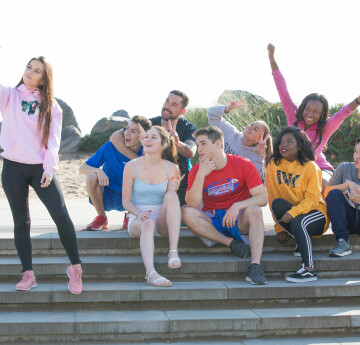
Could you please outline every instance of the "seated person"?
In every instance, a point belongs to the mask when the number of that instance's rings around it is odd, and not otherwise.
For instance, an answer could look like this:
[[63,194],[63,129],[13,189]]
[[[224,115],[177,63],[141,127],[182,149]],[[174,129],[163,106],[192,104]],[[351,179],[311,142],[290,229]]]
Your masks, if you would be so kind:
[[246,127],[243,131],[239,131],[236,127],[224,119],[223,117],[233,110],[243,106],[243,100],[237,102],[232,100],[227,106],[216,106],[209,108],[207,112],[209,124],[217,127],[223,132],[225,144],[224,149],[225,153],[238,155],[249,159],[256,167],[261,179],[265,180],[265,169],[272,154],[272,139],[271,139],[269,126],[262,120],[255,121]]
[[338,242],[337,246],[329,252],[329,256],[340,257],[351,254],[351,249],[349,243],[349,234],[360,234],[360,221],[359,217],[360,203],[360,137],[355,141],[354,156],[354,162],[344,162],[337,167],[327,186],[325,191],[328,213],[332,226],[332,230],[335,235]]
[[167,287],[172,285],[171,281],[157,273],[154,264],[154,236],[169,236],[168,268],[173,269],[181,267],[181,261],[178,254],[178,245],[180,230],[181,212],[179,200],[177,193],[182,178],[179,175],[179,169],[176,163],[177,152],[175,141],[162,126],[153,126],[146,134],[144,141],[144,155],[126,164],[123,176],[123,205],[130,214],[128,228],[129,235],[136,238],[140,238],[140,249],[146,272],[146,279],[148,284],[159,287]]
[[[156,125],[164,127],[175,141],[176,148],[178,153],[177,162],[180,169],[181,175],[185,175],[177,192],[181,206],[185,206],[185,193],[186,193],[189,168],[191,166],[190,159],[192,159],[196,151],[194,139],[192,135],[196,129],[192,123],[184,119],[183,116],[186,112],[186,108],[189,102],[189,98],[184,92],[177,90],[173,90],[168,95],[164,103],[161,111],[161,115],[150,119],[152,125]],[[122,129],[112,134],[113,135],[109,139],[120,152],[125,156],[131,159],[135,159],[139,157],[133,151],[128,149],[124,144],[124,135]]]
[[317,275],[313,262],[311,238],[320,237],[326,230],[329,224],[327,214],[326,205],[321,195],[322,175],[321,170],[314,161],[315,157],[313,146],[305,132],[295,127],[287,127],[280,132],[274,143],[274,153],[266,171],[266,185],[269,203],[274,219],[277,240],[283,245],[291,236],[295,238],[296,244],[302,258],[302,268],[295,273],[286,277],[288,282],[307,282],[317,280]]
[[[89,195],[89,200],[94,206],[98,215],[92,223],[88,224],[84,230],[96,231],[101,230],[105,230],[109,227],[105,211],[115,210],[124,211],[122,203],[122,194],[123,172],[125,164],[131,160],[118,151],[113,144],[109,141],[99,148],[100,149],[79,168],[80,173],[87,175],[86,182]],[[149,130],[151,126],[151,122],[146,118],[142,116],[134,116],[127,126],[124,133],[125,139],[125,145],[135,153],[142,155],[142,148],[139,135],[140,131]]]
[[[265,188],[253,163],[242,157],[224,154],[224,138],[221,129],[211,126],[197,130],[194,134],[199,156],[199,163],[193,166],[189,173],[188,186],[185,199],[188,207],[183,209],[182,220],[194,234],[229,247],[234,254],[240,257],[244,257],[250,252],[250,247],[242,239],[242,234],[249,234],[252,260],[245,279],[253,284],[267,284],[266,279],[260,265],[264,238],[264,226],[261,207],[267,204]],[[197,209],[203,201],[202,211]]]

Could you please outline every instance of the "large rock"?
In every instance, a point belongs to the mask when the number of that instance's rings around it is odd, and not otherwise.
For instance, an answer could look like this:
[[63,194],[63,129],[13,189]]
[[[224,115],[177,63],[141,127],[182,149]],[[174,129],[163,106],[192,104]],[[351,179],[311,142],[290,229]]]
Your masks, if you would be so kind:
[[60,153],[67,152],[75,152],[77,151],[81,136],[81,131],[79,127],[73,111],[69,105],[65,102],[60,99],[56,98],[56,100],[60,106],[63,112],[62,130],[61,135]]
[[268,103],[270,103],[260,96],[254,95],[246,91],[240,90],[226,90],[219,96],[218,101],[218,103],[221,104],[226,105],[229,103],[233,100],[240,101],[238,100],[245,99],[245,107],[239,109],[255,110],[264,104]]
[[94,126],[91,131],[91,134],[93,134],[110,130],[115,132],[116,131],[122,128],[127,125],[130,121],[130,119],[128,118],[117,116],[108,116],[110,117],[105,117],[99,120]]
[[110,116],[116,116],[121,117],[130,118],[130,117],[127,111],[122,109],[116,111]]
[[[56,98],[56,100],[60,106],[63,112],[61,139],[60,148],[59,152],[77,152],[81,136],[81,131],[79,127],[75,117],[73,111],[69,105],[65,102],[60,99]],[[0,146],[0,152],[4,151]],[[0,132],[1,128],[2,123],[0,123]]]

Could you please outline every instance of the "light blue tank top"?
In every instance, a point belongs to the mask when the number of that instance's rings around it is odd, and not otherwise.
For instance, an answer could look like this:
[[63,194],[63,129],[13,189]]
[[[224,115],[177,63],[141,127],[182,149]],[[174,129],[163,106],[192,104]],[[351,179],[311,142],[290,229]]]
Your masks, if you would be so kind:
[[132,203],[135,205],[158,205],[163,203],[164,197],[167,190],[168,181],[169,177],[169,171],[170,163],[168,160],[168,165],[167,178],[164,182],[157,184],[149,184],[141,181],[138,177],[136,161],[135,159],[134,164],[135,164],[136,178],[133,185],[132,194]]

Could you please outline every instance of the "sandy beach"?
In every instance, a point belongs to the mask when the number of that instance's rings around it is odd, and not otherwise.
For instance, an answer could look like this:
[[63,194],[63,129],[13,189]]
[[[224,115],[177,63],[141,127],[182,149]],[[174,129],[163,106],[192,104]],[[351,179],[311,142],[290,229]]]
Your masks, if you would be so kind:
[[[86,188],[86,176],[79,173],[79,167],[93,154],[89,153],[66,153],[59,156],[59,169],[55,176],[58,180],[61,186],[65,199],[80,199],[87,200],[88,195]],[[0,198],[6,198],[4,192],[3,188],[0,188]],[[30,198],[37,197],[32,188],[30,188]],[[3,160],[1,157],[0,162],[0,170],[2,172]]]

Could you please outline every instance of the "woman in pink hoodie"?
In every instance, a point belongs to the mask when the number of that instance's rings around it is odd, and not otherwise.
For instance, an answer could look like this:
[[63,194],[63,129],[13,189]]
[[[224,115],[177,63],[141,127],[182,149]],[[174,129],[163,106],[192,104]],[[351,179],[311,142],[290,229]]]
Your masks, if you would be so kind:
[[323,151],[331,135],[340,127],[343,122],[360,104],[360,96],[340,110],[335,114],[329,118],[329,105],[327,99],[322,95],[315,93],[310,94],[304,98],[299,107],[294,104],[287,89],[285,80],[279,69],[274,57],[275,46],[269,43],[268,46],[268,53],[273,76],[288,123],[288,126],[295,126],[305,131],[313,144],[316,157],[315,161],[322,171],[322,191],[324,191],[333,173],[334,169],[332,165],[327,161]]
[[76,295],[82,292],[81,268],[74,226],[68,214],[60,187],[54,175],[58,168],[58,152],[61,138],[62,112],[53,95],[53,74],[51,65],[41,56],[30,60],[26,67],[21,80],[15,88],[0,86],[0,109],[3,119],[1,131],[1,146],[4,150],[1,155],[4,159],[2,174],[2,184],[13,215],[15,244],[23,269],[22,279],[16,286],[16,290],[29,290],[37,285],[33,270],[30,233],[30,220],[28,200],[29,186],[32,186],[38,196],[48,210],[58,229],[60,239],[68,255],[72,265],[67,268],[66,272],[69,277],[69,290]]

